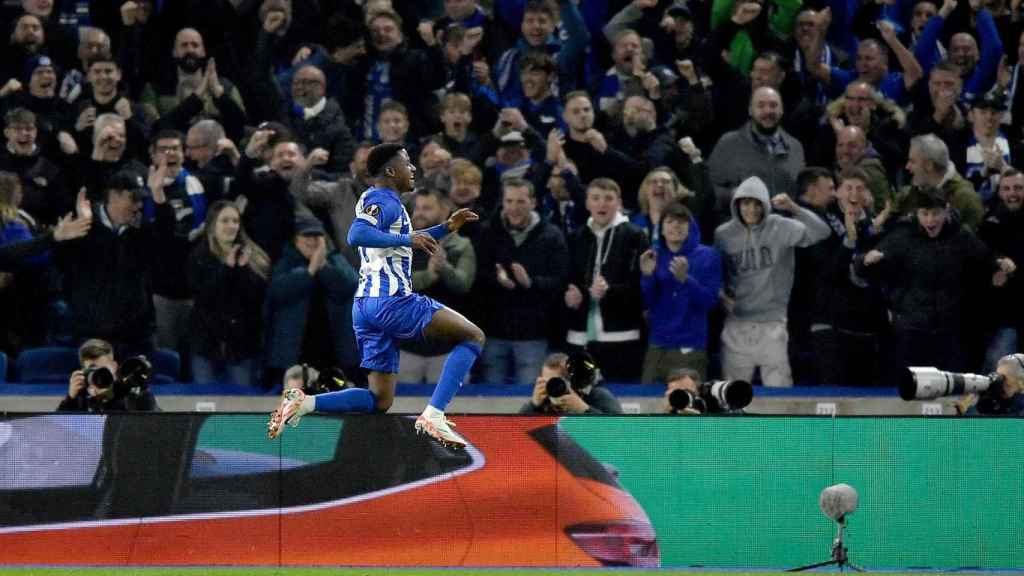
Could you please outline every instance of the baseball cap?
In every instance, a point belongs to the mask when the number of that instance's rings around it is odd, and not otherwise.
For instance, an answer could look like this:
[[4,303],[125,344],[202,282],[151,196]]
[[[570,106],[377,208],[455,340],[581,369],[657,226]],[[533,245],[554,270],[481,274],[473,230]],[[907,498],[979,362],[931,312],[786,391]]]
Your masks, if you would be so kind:
[[105,190],[125,190],[132,191],[137,198],[145,198],[151,195],[145,184],[144,180],[140,174],[130,171],[119,171],[110,176],[106,181],[105,186]]
[[925,209],[934,208],[943,208],[947,206],[948,202],[945,194],[941,189],[934,186],[917,186],[912,189],[911,203],[915,209],[921,208]]
[[668,15],[674,18],[684,18],[690,21],[693,21],[693,15],[691,10],[684,4],[675,4],[670,7],[666,11]]
[[1006,97],[1000,92],[993,91],[986,93],[975,101],[972,108],[989,109],[995,111],[1005,111],[1007,108]]
[[325,229],[320,221],[316,217],[307,215],[301,215],[296,217],[295,224],[295,231],[296,235],[308,236],[319,235],[326,235]]

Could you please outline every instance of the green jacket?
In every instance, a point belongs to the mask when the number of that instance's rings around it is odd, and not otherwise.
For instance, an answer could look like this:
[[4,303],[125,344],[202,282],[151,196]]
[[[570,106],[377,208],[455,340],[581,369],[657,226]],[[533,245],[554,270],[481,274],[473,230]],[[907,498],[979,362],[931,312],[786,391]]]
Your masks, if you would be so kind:
[[[975,190],[972,184],[954,171],[951,176],[947,177],[940,187],[945,193],[950,206],[957,211],[962,226],[972,232],[976,231],[983,218],[984,210],[980,197]],[[903,188],[897,198],[894,214],[902,216],[913,216],[916,209],[916,199],[910,186]]]
[[[802,0],[769,0],[769,20],[768,25],[770,32],[780,39],[788,39],[791,33],[797,13],[803,4]],[[751,37],[747,31],[741,30],[733,38],[729,45],[730,63],[733,67],[745,75],[749,72],[756,55]],[[731,18],[735,3],[743,0],[713,0],[711,12],[711,25],[712,29],[716,28],[723,22]]]

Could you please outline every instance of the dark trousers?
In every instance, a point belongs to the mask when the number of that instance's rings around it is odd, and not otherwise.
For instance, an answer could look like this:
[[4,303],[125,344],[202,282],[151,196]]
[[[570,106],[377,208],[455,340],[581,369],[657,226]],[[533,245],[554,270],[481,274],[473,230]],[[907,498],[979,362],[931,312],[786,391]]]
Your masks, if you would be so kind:
[[928,331],[894,327],[892,331],[892,358],[888,368],[886,380],[889,386],[898,386],[901,376],[908,366],[933,367],[948,371],[963,372],[965,364],[964,352],[958,331]]
[[809,339],[813,355],[814,378],[817,384],[832,386],[882,386],[879,376],[879,335],[854,333],[832,328],[810,332]]
[[[644,343],[640,340],[617,343],[589,342],[586,347],[587,352],[591,355],[600,370],[605,382],[639,383],[640,379],[645,349]],[[579,347],[568,345],[570,353]]]

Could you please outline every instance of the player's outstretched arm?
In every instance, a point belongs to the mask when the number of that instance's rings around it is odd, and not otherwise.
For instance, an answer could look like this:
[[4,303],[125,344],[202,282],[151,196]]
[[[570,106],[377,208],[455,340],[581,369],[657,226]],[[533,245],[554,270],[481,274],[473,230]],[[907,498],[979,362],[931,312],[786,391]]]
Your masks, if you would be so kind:
[[479,216],[468,209],[463,208],[457,210],[451,215],[447,221],[425,229],[415,231],[415,233],[424,233],[429,235],[436,240],[440,240],[450,233],[456,232],[467,222],[471,222],[479,220]]
[[350,228],[347,237],[348,244],[353,247],[380,248],[412,246],[411,235],[407,234],[394,234],[377,229],[374,225],[356,217]]
[[422,231],[416,231],[411,234],[393,234],[379,230],[372,225],[357,218],[350,228],[347,240],[351,247],[382,248],[410,246],[414,249],[422,250],[432,255],[436,251],[438,243],[432,236]]

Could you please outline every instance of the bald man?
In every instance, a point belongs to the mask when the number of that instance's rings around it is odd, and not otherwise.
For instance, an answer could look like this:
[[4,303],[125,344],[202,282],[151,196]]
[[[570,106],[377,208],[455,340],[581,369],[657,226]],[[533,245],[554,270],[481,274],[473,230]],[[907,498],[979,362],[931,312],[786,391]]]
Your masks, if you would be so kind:
[[778,90],[764,85],[752,93],[748,110],[750,120],[738,129],[724,134],[716,145],[708,161],[711,179],[715,188],[717,206],[727,214],[732,192],[742,181],[751,176],[758,176],[766,184],[770,197],[784,193],[797,197],[796,176],[805,165],[804,149],[800,142],[782,128],[781,123],[785,110]]

